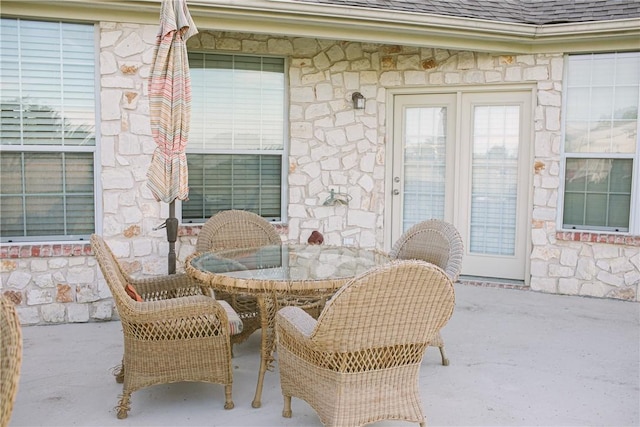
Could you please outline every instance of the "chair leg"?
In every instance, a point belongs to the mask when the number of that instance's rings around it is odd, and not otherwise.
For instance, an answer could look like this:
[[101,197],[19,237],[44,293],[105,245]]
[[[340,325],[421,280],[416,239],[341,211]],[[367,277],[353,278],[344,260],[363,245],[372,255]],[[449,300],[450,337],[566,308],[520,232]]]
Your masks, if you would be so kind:
[[284,406],[282,414],[283,417],[290,418],[292,417],[291,400],[291,396],[283,395],[284,401]]
[[234,407],[234,403],[232,399],[232,385],[225,385],[225,403],[224,408],[228,410],[229,409],[233,409]]
[[124,364],[124,360],[123,360],[122,364],[113,368],[112,372],[115,378],[116,383],[122,384],[124,381],[124,369],[125,371]]
[[442,364],[444,366],[448,366],[449,364],[449,359],[447,358],[445,350],[444,345],[443,345],[439,347],[439,349],[441,354]]
[[131,393],[129,392],[124,392],[120,399],[116,408],[117,410],[117,418],[119,419],[123,419],[127,418],[129,410],[130,410],[130,399]]

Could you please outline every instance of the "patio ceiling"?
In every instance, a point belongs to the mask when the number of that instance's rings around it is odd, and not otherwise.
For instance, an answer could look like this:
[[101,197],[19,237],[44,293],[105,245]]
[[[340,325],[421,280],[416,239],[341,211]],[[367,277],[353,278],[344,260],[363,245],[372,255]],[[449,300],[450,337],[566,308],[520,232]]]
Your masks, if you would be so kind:
[[[199,29],[255,33],[354,41],[500,53],[579,52],[590,52],[640,49],[640,17],[626,19],[537,25],[472,18],[438,15],[418,12],[389,10],[361,7],[322,4],[287,0],[188,0],[189,8]],[[63,2],[51,2],[47,0],[2,0],[2,16],[20,16],[24,17],[111,21],[156,24],[161,0],[67,0]]]

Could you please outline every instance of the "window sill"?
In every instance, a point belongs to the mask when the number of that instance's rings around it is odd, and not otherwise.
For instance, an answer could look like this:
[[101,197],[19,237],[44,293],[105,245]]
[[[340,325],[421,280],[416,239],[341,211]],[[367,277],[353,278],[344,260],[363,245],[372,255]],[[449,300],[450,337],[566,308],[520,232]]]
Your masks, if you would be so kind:
[[617,244],[632,246],[640,246],[640,236],[635,236],[603,233],[574,231],[556,231],[556,240],[563,241],[589,242],[592,243]]
[[26,258],[49,257],[61,257],[84,256],[91,256],[93,254],[90,242],[83,243],[51,244],[30,244],[26,243],[20,244],[11,244],[0,246],[0,259],[13,259]]

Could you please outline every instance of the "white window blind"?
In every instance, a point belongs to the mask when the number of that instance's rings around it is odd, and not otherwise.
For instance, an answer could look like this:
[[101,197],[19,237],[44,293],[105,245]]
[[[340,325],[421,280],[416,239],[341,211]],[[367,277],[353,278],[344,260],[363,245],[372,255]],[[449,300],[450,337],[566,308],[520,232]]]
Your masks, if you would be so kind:
[[2,182],[0,193],[0,236],[3,241],[72,240],[88,237],[95,229],[94,159],[95,153],[95,46],[93,25],[11,19],[2,19],[0,27],[1,58],[0,77],[2,83],[0,129],[0,178]]
[[618,53],[568,56],[566,64],[566,82],[563,161],[564,184],[562,224],[564,229],[597,230],[619,232],[640,232],[640,223],[633,231],[631,220],[634,209],[638,209],[638,195],[632,192],[638,162],[640,141],[638,137],[638,108],[640,100],[640,52]]
[[495,255],[511,255],[515,254],[516,230],[518,159],[520,136],[520,105],[476,105],[473,110],[473,132],[471,218],[469,245],[470,252]]
[[230,209],[249,210],[273,221],[282,220],[282,168],[284,152],[285,124],[285,85],[284,60],[280,58],[189,52],[189,59],[192,87],[192,112],[187,157],[189,168],[189,200],[182,204],[182,218],[184,222],[202,222],[219,211]]
[[444,219],[445,195],[445,170],[447,137],[446,132],[446,119],[447,111],[446,107],[408,107],[405,112],[404,170],[403,225],[403,232],[426,218]]

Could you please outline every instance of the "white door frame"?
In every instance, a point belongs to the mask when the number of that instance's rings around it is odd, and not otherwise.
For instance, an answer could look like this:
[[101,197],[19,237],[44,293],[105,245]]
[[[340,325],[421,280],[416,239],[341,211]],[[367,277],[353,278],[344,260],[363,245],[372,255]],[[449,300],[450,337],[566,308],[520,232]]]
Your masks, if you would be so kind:
[[[456,93],[459,106],[463,93],[468,93],[494,91],[506,92],[523,91],[531,91],[531,109],[532,115],[531,119],[533,122],[535,115],[535,108],[537,101],[535,84],[487,84],[465,86],[461,85],[432,87],[390,88],[386,91],[386,105],[385,164],[385,207],[383,237],[384,235],[383,249],[388,252],[394,243],[392,239],[393,165],[393,147],[394,135],[396,131],[394,117],[394,100],[397,95],[436,94],[449,94]],[[529,193],[523,196],[527,199],[526,222],[531,225],[533,205],[533,163],[528,178],[528,182],[525,186]],[[526,251],[525,284],[529,284],[530,279],[531,241],[531,231],[526,233]],[[530,159],[534,160],[535,125],[531,122],[528,154]],[[462,108],[456,108],[456,120],[459,121]],[[456,189],[459,184],[457,175],[455,179]],[[458,166],[459,157],[456,153],[456,166]],[[460,132],[456,133],[456,138],[460,138]]]

